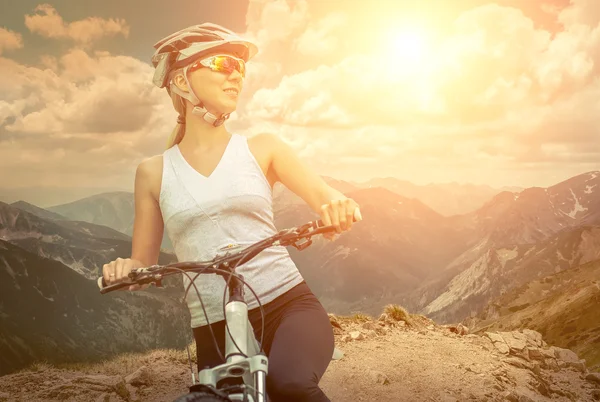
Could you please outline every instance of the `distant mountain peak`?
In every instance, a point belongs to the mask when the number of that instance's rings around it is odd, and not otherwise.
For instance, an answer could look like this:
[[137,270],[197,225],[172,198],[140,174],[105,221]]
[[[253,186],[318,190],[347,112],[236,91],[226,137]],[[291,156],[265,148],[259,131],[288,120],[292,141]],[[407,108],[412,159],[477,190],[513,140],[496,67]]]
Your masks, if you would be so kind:
[[56,220],[67,220],[67,218],[62,215],[37,206],[22,200],[20,200],[6,205],[9,205],[17,209],[31,213],[39,217],[47,219]]

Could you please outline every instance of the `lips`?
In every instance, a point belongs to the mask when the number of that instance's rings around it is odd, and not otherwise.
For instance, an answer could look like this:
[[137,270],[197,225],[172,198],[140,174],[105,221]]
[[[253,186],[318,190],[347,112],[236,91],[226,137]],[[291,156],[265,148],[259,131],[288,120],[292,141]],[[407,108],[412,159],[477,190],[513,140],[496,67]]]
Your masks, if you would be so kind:
[[228,94],[239,95],[239,89],[235,88],[228,88],[223,91]]

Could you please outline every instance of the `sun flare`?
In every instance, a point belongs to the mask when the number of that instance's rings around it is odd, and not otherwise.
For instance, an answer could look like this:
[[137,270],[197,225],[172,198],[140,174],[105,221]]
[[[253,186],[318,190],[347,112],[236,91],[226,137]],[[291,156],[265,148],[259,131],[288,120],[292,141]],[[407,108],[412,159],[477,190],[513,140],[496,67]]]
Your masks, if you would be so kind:
[[396,29],[389,31],[386,49],[388,54],[395,62],[398,73],[405,74],[418,74],[427,69],[431,59],[431,52],[428,37],[425,31],[415,28],[407,28],[405,29]]
[[405,32],[398,32],[392,36],[392,42],[393,50],[405,57],[416,60],[421,60],[425,54],[426,46],[424,36],[417,32],[407,31]]

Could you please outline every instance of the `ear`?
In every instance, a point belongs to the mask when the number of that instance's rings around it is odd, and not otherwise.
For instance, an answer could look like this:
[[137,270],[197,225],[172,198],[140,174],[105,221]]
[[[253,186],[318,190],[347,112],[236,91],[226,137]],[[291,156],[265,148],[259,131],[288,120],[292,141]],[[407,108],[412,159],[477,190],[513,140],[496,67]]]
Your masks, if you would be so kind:
[[185,79],[183,75],[183,73],[177,73],[173,78],[173,83],[181,90],[185,92],[189,92],[189,88]]

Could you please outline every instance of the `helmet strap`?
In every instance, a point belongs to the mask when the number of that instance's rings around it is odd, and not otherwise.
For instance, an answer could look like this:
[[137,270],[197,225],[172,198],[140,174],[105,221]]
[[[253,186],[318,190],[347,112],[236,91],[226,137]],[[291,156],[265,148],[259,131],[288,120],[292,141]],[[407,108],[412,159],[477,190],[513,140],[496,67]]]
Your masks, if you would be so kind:
[[219,117],[209,112],[204,106],[195,93],[188,79],[187,74],[188,64],[183,70],[183,76],[189,89],[189,92],[183,91],[179,88],[171,81],[171,90],[177,94],[191,102],[194,107],[193,108],[192,113],[196,115],[201,115],[204,120],[215,127],[217,127],[221,125],[230,117],[230,113],[223,114]]

